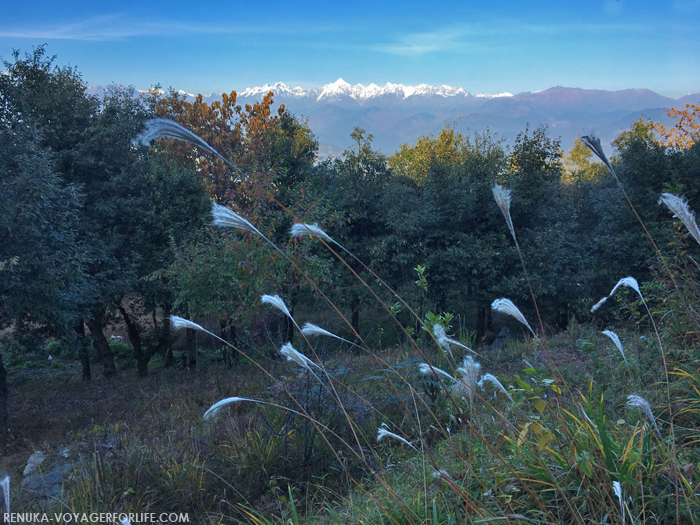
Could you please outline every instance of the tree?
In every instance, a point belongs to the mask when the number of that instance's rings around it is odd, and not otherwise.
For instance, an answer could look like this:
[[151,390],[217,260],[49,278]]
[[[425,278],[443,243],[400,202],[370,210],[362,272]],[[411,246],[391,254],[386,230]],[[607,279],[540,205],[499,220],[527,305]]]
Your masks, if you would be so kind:
[[[209,159],[189,144],[173,141],[163,141],[151,148],[170,165],[179,164],[194,169],[213,199],[229,206],[249,220],[300,266],[314,274],[317,260],[304,258],[307,252],[290,241],[289,232],[293,220],[280,204],[301,220],[314,222],[322,203],[310,178],[318,144],[305,123],[298,120],[281,106],[273,117],[271,92],[262,101],[242,108],[236,105],[236,93],[232,92],[221,101],[206,105],[200,95],[190,104],[172,92],[155,106],[158,114],[173,119],[199,135],[233,163],[239,170],[232,170],[218,159]],[[175,306],[189,316],[213,315],[218,317],[224,339],[239,337],[254,326],[249,313],[261,310],[260,294],[277,293],[285,297],[292,308],[297,293],[303,283],[290,265],[258,237],[220,230],[215,236],[205,233],[178,246],[178,263],[172,266],[170,273],[181,288]],[[285,338],[292,340],[294,327],[285,316]],[[213,282],[221,284],[218,290],[213,289]]]
[[677,122],[672,126],[665,126],[659,123],[654,123],[653,126],[654,131],[659,134],[659,142],[663,147],[673,149],[688,149],[700,139],[700,106],[692,104],[686,104],[685,109],[678,110],[673,108],[667,110],[668,116]]
[[565,184],[577,184],[581,182],[594,182],[598,180],[607,173],[605,166],[599,162],[592,162],[593,153],[581,142],[580,136],[575,139],[572,147],[563,159],[563,164],[564,172],[562,176],[562,182]]
[[431,135],[420,137],[415,145],[402,144],[399,150],[387,159],[387,164],[395,174],[409,177],[421,183],[427,179],[432,164],[436,162],[444,166],[458,166],[462,159],[460,149],[464,142],[464,136],[460,133],[455,133],[455,125],[446,125],[435,138]]
[[[61,175],[59,187],[68,189],[79,187],[81,194],[79,206],[73,212],[71,233],[82,250],[76,262],[80,270],[69,284],[78,291],[72,295],[71,315],[74,333],[83,349],[83,378],[90,379],[89,357],[84,344],[84,323],[89,327],[92,342],[102,361],[105,375],[116,374],[114,359],[103,330],[116,311],[120,311],[135,341],[134,345],[140,374],[144,374],[150,354],[139,346],[142,338],[134,330],[136,325],[128,316],[125,299],[132,305],[137,303],[152,310],[158,307],[167,309],[174,299],[169,284],[146,278],[172,263],[171,238],[178,238],[177,229],[200,224],[208,206],[208,200],[193,173],[167,168],[144,152],[132,149],[131,140],[142,130],[144,121],[153,115],[146,100],[136,95],[132,89],[113,88],[101,102],[85,93],[85,86],[76,70],[52,66],[53,58],[46,58],[41,46],[21,60],[15,52],[14,62],[5,64],[9,74],[2,76],[1,95],[5,112],[15,115],[21,122],[38,130],[37,143],[47,151]],[[160,341],[167,342],[168,325],[167,321],[153,327]],[[62,319],[63,313],[52,304],[52,315]]]
[[[329,199],[331,208],[343,219],[342,227],[335,238],[366,265],[376,271],[381,270],[376,263],[377,249],[375,241],[383,235],[384,231],[382,203],[385,189],[391,175],[386,163],[386,157],[372,149],[372,135],[359,128],[355,128],[350,137],[356,142],[356,149],[349,149],[344,152],[342,159],[328,159],[317,166],[315,175],[324,194]],[[339,277],[339,288],[343,289],[342,300],[350,307],[352,328],[359,334],[360,308],[366,293],[355,278],[339,263],[335,270]],[[366,276],[360,264],[353,261],[347,261],[356,273]]]
[[[15,337],[22,339],[24,335],[39,332],[40,336],[67,336],[77,314],[75,306],[83,278],[80,262],[82,251],[75,234],[75,217],[79,210],[81,201],[74,186],[66,185],[55,171],[50,152],[38,146],[37,133],[5,106],[0,111],[0,329],[12,327]],[[0,355],[0,443],[7,427],[7,388],[2,360]]]

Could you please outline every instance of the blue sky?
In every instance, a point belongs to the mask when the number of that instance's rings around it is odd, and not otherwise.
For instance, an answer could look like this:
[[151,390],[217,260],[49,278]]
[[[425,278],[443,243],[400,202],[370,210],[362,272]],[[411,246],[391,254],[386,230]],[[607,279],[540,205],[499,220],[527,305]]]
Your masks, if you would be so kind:
[[357,0],[337,4],[329,0],[309,2],[217,2],[205,0],[195,3],[172,0],[165,2],[56,2],[52,1],[7,2],[0,12],[0,56],[8,61],[14,48],[24,52],[44,42],[58,65],[76,66],[89,85],[104,85],[113,82],[145,89],[155,84],[196,93],[231,91],[281,81],[291,86],[318,87],[341,78],[352,84],[391,83],[459,86],[473,93],[537,91],[557,85],[599,89],[648,88],[671,97],[700,92],[700,0],[593,0],[588,2],[554,1],[473,1],[445,2],[411,1],[392,2]]

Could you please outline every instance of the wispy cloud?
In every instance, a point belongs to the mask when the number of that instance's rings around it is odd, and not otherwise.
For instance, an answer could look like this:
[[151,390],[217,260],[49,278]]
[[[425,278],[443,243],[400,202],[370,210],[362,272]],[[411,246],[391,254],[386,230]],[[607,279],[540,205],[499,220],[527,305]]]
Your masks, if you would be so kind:
[[377,50],[398,55],[422,55],[428,53],[462,49],[469,45],[468,38],[472,32],[467,28],[446,28],[433,32],[404,34],[396,36],[396,41],[392,43],[381,44],[375,47]]
[[577,34],[583,36],[602,34],[647,33],[653,28],[640,24],[606,23],[580,23],[570,24],[544,23],[530,24],[515,20],[501,20],[485,24],[464,24],[448,26],[429,32],[396,34],[393,40],[374,46],[374,50],[396,55],[415,56],[440,52],[481,52],[489,50],[503,50],[504,46],[511,44],[514,37],[524,42],[531,36],[554,36]]
[[55,40],[100,41],[109,41],[148,36],[175,36],[212,34],[231,35],[244,35],[265,34],[290,35],[311,32],[312,28],[288,25],[287,27],[270,25],[262,26],[245,25],[184,23],[176,21],[156,21],[139,19],[129,14],[105,14],[78,20],[42,25],[25,26],[17,25],[13,27],[3,26],[0,22],[0,37]]

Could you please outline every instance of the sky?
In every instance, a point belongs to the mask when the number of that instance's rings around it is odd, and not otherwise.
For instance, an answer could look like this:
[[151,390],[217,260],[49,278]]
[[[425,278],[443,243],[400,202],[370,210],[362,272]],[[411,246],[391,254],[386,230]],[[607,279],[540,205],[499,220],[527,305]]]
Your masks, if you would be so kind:
[[0,58],[11,61],[13,49],[26,53],[45,43],[47,54],[56,56],[56,65],[76,67],[88,85],[125,84],[144,90],[155,85],[193,93],[217,93],[282,82],[292,87],[311,88],[334,82],[341,77],[351,84],[450,85],[473,93],[532,92],[558,86],[613,90],[644,87],[673,98],[700,91],[700,0],[591,0],[587,2],[509,0],[452,2],[357,0],[351,2],[315,1],[249,1],[149,2],[129,0],[118,2],[31,0],[8,2],[0,10]]

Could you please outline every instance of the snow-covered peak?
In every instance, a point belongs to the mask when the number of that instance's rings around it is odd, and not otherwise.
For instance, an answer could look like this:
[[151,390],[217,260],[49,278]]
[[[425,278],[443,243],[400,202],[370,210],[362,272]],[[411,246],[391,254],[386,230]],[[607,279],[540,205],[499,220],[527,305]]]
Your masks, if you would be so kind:
[[269,91],[273,91],[277,95],[283,95],[297,97],[302,97],[306,95],[306,93],[301,87],[291,88],[282,82],[278,82],[271,86],[267,84],[261,87],[248,88],[237,95],[241,97],[249,97],[261,95],[266,95]]
[[374,83],[367,86],[360,84],[352,85],[340,77],[338,80],[322,87],[305,90],[300,87],[292,88],[281,82],[271,85],[266,84],[262,87],[249,88],[239,93],[239,97],[252,97],[261,96],[272,90],[278,96],[300,98],[305,97],[312,98],[318,101],[327,100],[339,100],[345,98],[350,98],[361,103],[378,97],[389,96],[404,100],[410,97],[435,96],[446,98],[466,98],[470,97],[491,98],[513,96],[509,93],[503,93],[495,95],[482,94],[474,96],[462,88],[445,85],[437,87],[426,84],[421,84],[417,86],[405,86],[401,84],[395,84],[388,82],[382,87]]
[[328,98],[337,98],[343,96],[348,96],[352,98],[357,98],[357,95],[366,88],[360,84],[353,87],[341,78],[340,78],[335,82],[324,85],[316,100],[320,100]]
[[403,99],[413,96],[418,96],[422,95],[426,96],[433,95],[441,96],[445,98],[459,96],[465,97],[470,96],[468,92],[461,88],[455,88],[445,85],[439,87],[435,87],[424,84],[417,86],[405,86],[401,84],[394,84],[387,82],[385,86],[381,88],[373,83],[366,87],[361,84],[353,86],[346,82],[342,78],[333,83],[325,85],[318,96],[316,100],[346,96],[359,101],[363,101],[377,97],[391,95]]

